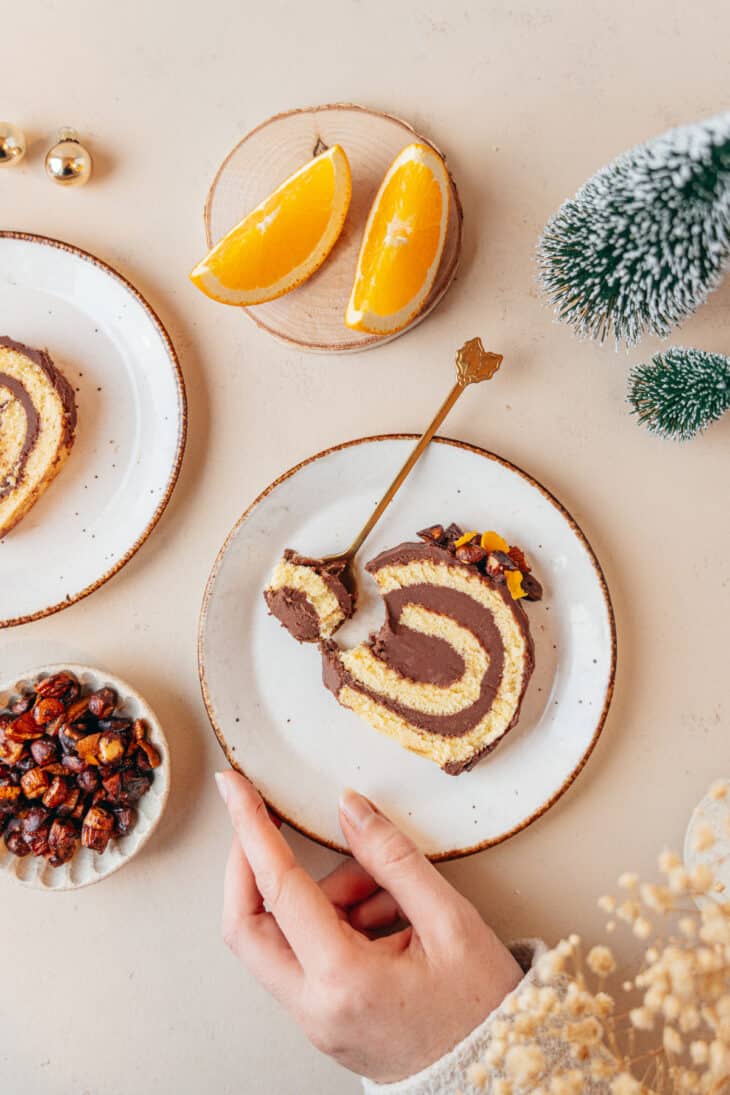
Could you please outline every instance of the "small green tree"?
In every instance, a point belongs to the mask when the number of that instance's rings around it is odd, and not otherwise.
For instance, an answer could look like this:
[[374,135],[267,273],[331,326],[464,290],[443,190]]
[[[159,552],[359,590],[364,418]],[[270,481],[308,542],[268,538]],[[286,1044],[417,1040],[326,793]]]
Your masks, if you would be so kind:
[[579,333],[602,341],[611,333],[618,343],[634,344],[645,331],[663,336],[689,316],[719,283],[730,258],[730,111],[693,125],[677,128],[624,154],[599,171],[557,213],[546,226],[538,250],[541,282],[560,319],[573,325]]
[[658,434],[680,440],[688,440],[703,430],[730,408],[730,357],[694,349],[672,348],[663,353],[656,354],[650,363],[641,364],[630,371],[628,398],[639,421]]

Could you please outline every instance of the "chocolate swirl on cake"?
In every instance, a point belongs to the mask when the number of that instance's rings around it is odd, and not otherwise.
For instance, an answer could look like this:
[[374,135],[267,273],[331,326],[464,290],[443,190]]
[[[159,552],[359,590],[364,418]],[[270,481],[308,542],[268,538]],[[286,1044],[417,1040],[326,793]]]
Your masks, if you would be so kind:
[[452,550],[434,543],[404,543],[381,554],[366,566],[378,585],[385,602],[386,620],[379,632],[351,650],[343,650],[331,639],[322,643],[324,682],[340,703],[407,748],[438,763],[448,774],[460,774],[494,748],[519,718],[520,706],[535,663],[527,616],[504,582],[458,559]]
[[54,364],[47,352],[34,349],[5,336],[0,336],[0,537],[11,530],[37,500],[61,468],[73,443],[76,425],[76,409],[73,389]]
[[330,563],[306,557],[287,549],[273,573],[264,595],[269,610],[299,642],[316,642],[330,637],[355,610],[355,591],[346,584],[346,569],[344,563]]

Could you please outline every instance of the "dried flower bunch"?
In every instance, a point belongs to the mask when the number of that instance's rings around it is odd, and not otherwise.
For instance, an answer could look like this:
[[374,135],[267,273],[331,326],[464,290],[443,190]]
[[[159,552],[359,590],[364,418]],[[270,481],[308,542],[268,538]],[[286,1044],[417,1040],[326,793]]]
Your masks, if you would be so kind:
[[[618,969],[611,947],[601,944],[585,951],[580,938],[573,934],[539,960],[537,981],[519,990],[504,1004],[505,1016],[493,1024],[493,1037],[483,1062],[472,1066],[468,1076],[470,1089],[485,1089],[490,1079],[492,1095],[577,1095],[586,1090],[587,1076],[593,1081],[590,1090],[616,1095],[717,1095],[730,1090],[730,906],[710,865],[703,862],[689,871],[677,855],[665,851],[659,856],[660,883],[641,882],[635,874],[625,873],[618,881],[621,897],[601,896],[598,907],[610,916],[606,929],[612,934],[621,923],[646,945],[638,971],[621,986],[627,1002],[624,1006],[606,990],[607,981]],[[730,839],[730,784],[720,781],[710,789],[711,798],[724,805],[725,828]],[[709,827],[700,827],[695,834],[696,850],[706,853],[717,838]]]

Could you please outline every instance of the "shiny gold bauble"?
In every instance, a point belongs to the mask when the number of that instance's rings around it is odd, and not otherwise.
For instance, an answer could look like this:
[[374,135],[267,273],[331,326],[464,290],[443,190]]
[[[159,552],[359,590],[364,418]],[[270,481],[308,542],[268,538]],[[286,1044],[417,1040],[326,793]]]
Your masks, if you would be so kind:
[[20,163],[26,152],[26,140],[24,134],[19,128],[8,122],[0,122],[0,167],[8,166]]
[[59,131],[57,142],[48,152],[45,159],[45,167],[49,178],[60,185],[70,187],[84,185],[90,179],[92,168],[92,160],[88,151],[80,142],[78,135],[75,130],[66,128]]

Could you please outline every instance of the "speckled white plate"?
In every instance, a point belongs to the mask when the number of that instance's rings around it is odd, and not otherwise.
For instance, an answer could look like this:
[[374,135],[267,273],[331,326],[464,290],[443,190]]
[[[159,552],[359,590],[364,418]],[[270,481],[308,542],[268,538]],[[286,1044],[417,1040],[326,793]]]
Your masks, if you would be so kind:
[[[313,646],[299,646],[268,613],[261,594],[274,565],[286,545],[314,555],[345,549],[405,458],[415,439],[401,436],[358,440],[313,456],[269,486],[239,520],[217,557],[204,597],[199,634],[199,668],[204,699],[214,729],[230,762],[253,779],[273,809],[299,830],[329,846],[343,851],[336,802],[345,784],[367,793],[432,856],[441,859],[467,854],[506,839],[544,813],[574,781],[596,743],[610,703],[615,670],[616,645],[613,613],[602,570],[583,533],[558,501],[534,479],[502,459],[476,447],[440,438],[428,449],[363,550],[360,564],[433,523],[454,521],[466,528],[494,528],[525,550],[546,590],[543,602],[526,605],[536,648],[536,668],[527,692],[519,725],[472,771],[453,777],[376,732],[352,713],[340,707],[321,682],[320,656]],[[383,606],[372,580],[359,569],[359,612],[337,635],[345,644],[358,641],[382,622]]]
[[186,407],[183,380],[172,343],[155,313],[132,285],[99,259],[60,241],[13,232],[0,232],[0,334],[48,351],[77,392],[78,426],[74,447],[62,471],[33,508],[0,543],[0,628],[42,617],[63,608],[97,589],[126,563],[151,533],[170,497],[181,465],[186,433]]
[[146,844],[160,820],[168,798],[170,782],[170,757],[167,741],[158,719],[144,698],[125,681],[107,672],[87,666],[63,663],[34,669],[13,677],[12,681],[0,681],[0,711],[5,709],[21,682],[32,683],[63,669],[73,672],[85,690],[95,690],[107,685],[112,687],[118,694],[117,711],[126,717],[144,719],[148,728],[148,739],[160,752],[162,763],[155,771],[150,790],[137,802],[138,820],[132,831],[124,837],[112,839],[102,855],[80,847],[71,860],[60,867],[52,868],[44,859],[30,856],[19,858],[10,853],[0,837],[0,873],[34,888],[59,891],[75,890],[96,883],[121,868]]
[[[725,797],[720,798],[714,797],[709,793],[698,803],[692,814],[686,831],[684,847],[684,861],[689,870],[700,864],[709,865],[719,886],[711,896],[719,902],[726,902],[730,899],[730,780],[723,780],[729,790]],[[705,836],[705,830],[712,834],[713,840],[710,846],[705,848],[697,848],[698,838]],[[702,898],[696,903],[701,904]]]

